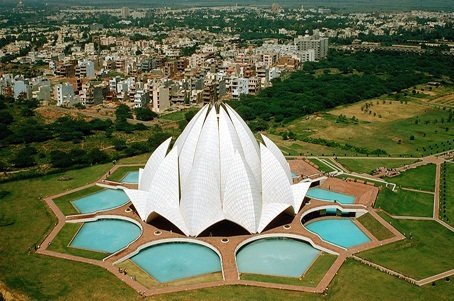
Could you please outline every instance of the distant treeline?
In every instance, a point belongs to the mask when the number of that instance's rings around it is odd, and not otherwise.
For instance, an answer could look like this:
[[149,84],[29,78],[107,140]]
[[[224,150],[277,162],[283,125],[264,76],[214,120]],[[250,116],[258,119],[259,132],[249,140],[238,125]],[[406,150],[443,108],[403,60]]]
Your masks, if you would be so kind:
[[[443,8],[452,9],[452,0],[435,0],[429,1],[411,0],[405,1],[383,0],[368,1],[346,0],[282,0],[278,1],[272,0],[238,0],[234,1],[228,0],[176,0],[172,1],[156,0],[98,0],[94,1],[86,0],[69,0],[65,1],[51,0],[44,1],[38,0],[28,0],[27,3],[45,3],[49,5],[79,5],[109,7],[120,7],[124,6],[133,7],[181,7],[216,6],[245,5],[270,6],[274,3],[277,3],[283,7],[299,7],[302,5],[307,8],[314,7],[328,7],[354,11],[369,9],[399,10],[420,9],[436,9]],[[17,0],[0,0],[0,3],[8,4],[17,3]]]
[[397,93],[402,90],[424,82],[447,79],[454,80],[454,63],[452,57],[437,54],[429,55],[400,54],[375,52],[371,53],[360,52],[354,53],[347,53],[331,52],[328,58],[320,62],[305,63],[304,70],[293,72],[285,80],[277,79],[273,81],[273,86],[263,90],[256,96],[243,96],[240,101],[231,103],[246,121],[258,119],[266,121],[273,120],[277,122],[288,121],[319,111],[325,110],[339,105],[351,103],[385,94]]

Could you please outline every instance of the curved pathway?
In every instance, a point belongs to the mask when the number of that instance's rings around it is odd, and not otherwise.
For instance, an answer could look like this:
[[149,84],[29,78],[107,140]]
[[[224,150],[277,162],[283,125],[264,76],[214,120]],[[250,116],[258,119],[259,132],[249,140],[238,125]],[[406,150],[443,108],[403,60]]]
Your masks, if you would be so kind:
[[[388,223],[370,206],[373,200],[367,205],[357,204],[349,205],[335,204],[345,209],[366,209],[374,218],[391,232],[394,236],[388,239],[379,241],[362,225],[357,225],[371,238],[371,242],[346,250],[332,245],[322,240],[318,236],[304,228],[300,222],[302,215],[310,210],[327,204],[313,199],[307,204],[303,208],[295,217],[290,224],[290,229],[286,229],[281,226],[268,230],[261,234],[233,236],[229,238],[229,243],[221,243],[222,237],[199,237],[198,239],[215,247],[221,254],[224,280],[176,286],[158,287],[148,288],[136,281],[130,276],[119,273],[115,263],[123,260],[145,243],[166,238],[187,238],[180,234],[161,230],[162,234],[157,236],[153,233],[158,229],[151,225],[143,223],[135,212],[124,212],[129,207],[129,203],[119,208],[102,212],[98,215],[115,215],[133,218],[143,226],[143,233],[139,238],[125,249],[113,254],[101,261],[56,252],[46,249],[67,221],[71,219],[93,217],[99,214],[65,216],[55,204],[52,199],[96,185],[92,183],[45,199],[46,203],[57,217],[58,222],[42,243],[37,253],[96,265],[106,269],[137,291],[142,295],[152,295],[187,290],[228,285],[250,285],[271,288],[319,293],[324,292],[347,257],[355,257],[356,253],[373,248],[405,239],[402,234]],[[316,287],[310,287],[241,280],[236,266],[235,251],[238,245],[247,239],[255,236],[258,238],[264,234],[298,235],[308,238],[315,244],[338,254],[337,258]],[[96,184],[109,187],[119,185],[117,183],[106,180],[108,176],[114,172],[121,166],[140,166],[131,163],[131,165],[115,165]],[[452,271],[448,271],[419,281],[431,281],[451,275]],[[434,194],[434,201],[438,199],[437,189]],[[399,276],[397,272],[389,270]]]

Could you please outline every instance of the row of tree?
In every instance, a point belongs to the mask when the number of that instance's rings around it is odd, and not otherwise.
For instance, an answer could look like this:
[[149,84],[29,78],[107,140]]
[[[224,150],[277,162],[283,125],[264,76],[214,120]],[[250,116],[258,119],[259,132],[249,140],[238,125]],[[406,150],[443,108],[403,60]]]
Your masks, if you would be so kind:
[[[342,53],[333,51],[328,58],[318,63],[309,62],[304,64],[304,69],[290,74],[285,80],[275,79],[271,88],[265,89],[255,96],[243,96],[239,102],[231,103],[246,121],[261,119],[267,121],[286,122],[305,115],[324,110],[343,104],[353,103],[363,99],[373,98],[385,94],[391,94],[424,82],[445,77],[454,79],[454,71],[452,58],[448,56],[423,56],[411,54],[377,53]],[[337,69],[342,74],[333,74],[328,70]],[[319,72],[321,68],[329,72]]]

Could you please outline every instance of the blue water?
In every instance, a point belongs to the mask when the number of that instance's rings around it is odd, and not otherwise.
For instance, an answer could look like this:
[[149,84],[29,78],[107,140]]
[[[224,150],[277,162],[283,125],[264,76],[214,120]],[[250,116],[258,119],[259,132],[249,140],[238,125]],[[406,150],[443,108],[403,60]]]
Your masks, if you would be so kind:
[[91,213],[104,210],[115,208],[125,204],[128,202],[128,198],[126,194],[122,190],[110,189],[107,189],[100,191],[81,198],[71,202],[77,208],[80,213]]
[[134,172],[129,172],[122,178],[121,182],[123,183],[136,184],[138,183],[139,173],[138,171],[132,171]]
[[335,201],[339,203],[346,204],[350,204],[354,203],[356,197],[348,195],[331,191],[319,188],[310,188],[306,196],[310,198],[312,198],[323,201],[328,201],[333,202]]
[[104,219],[91,222],[86,222],[79,231],[71,243],[72,247],[91,250],[108,253],[113,253],[123,248],[140,236],[141,232],[140,228],[133,223],[123,220]]
[[291,172],[292,180],[294,178],[298,178],[298,175],[294,172],[293,171]]
[[268,239],[261,239],[253,242],[241,248],[236,256],[239,273],[245,273],[264,274],[268,275],[294,277],[299,277],[304,274],[321,252],[308,244],[298,240],[282,238],[272,238]]
[[322,239],[332,244],[346,248],[357,246],[370,241],[367,235],[362,232],[351,219],[347,218],[334,218],[332,219],[325,219],[309,223],[305,225],[308,230],[319,235]]
[[219,256],[214,251],[207,247],[198,244],[182,242],[176,242],[174,243],[165,243],[152,246],[140,251],[139,253],[131,258],[132,261],[160,282],[167,282],[190,277],[221,271],[221,265]]
[[326,213],[332,215],[336,215],[337,213],[337,209],[335,208],[327,208],[326,211]]

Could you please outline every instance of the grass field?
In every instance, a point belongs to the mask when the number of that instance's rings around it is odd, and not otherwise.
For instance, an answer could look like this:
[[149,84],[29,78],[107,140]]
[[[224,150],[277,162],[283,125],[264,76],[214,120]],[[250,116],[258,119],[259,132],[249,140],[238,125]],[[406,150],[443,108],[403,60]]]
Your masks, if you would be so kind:
[[427,165],[418,167],[414,169],[410,169],[404,172],[397,176],[389,178],[384,178],[385,180],[396,184],[403,187],[416,189],[420,190],[433,191],[435,190],[435,176],[436,166],[433,164],[429,164]]
[[422,95],[421,101],[431,105],[438,106],[443,106],[449,108],[454,108],[454,87],[445,87],[441,86],[439,87],[435,87],[423,84],[421,85],[417,85],[417,89]]
[[359,253],[359,256],[366,259],[416,279],[422,279],[454,268],[454,236],[451,231],[434,221],[395,220],[390,218],[385,215],[381,215],[391,222],[393,226],[407,237],[405,240]]
[[337,258],[336,256],[325,253],[322,253],[312,265],[302,278],[281,277],[275,276],[244,273],[240,276],[242,280],[251,280],[263,282],[269,282],[274,283],[294,285],[301,286],[307,286],[314,287],[318,285],[318,284]]
[[351,159],[339,158],[336,160],[349,170],[353,172],[362,173],[372,174],[373,171],[379,167],[394,168],[400,167],[406,165],[411,164],[417,161],[413,159],[385,159],[381,158],[361,159]]
[[319,170],[325,173],[328,173],[333,171],[335,170],[323,162],[318,159],[314,158],[312,159],[308,159],[317,166]]
[[152,154],[148,153],[146,153],[144,154],[138,155],[133,157],[125,158],[121,159],[118,163],[123,164],[141,164],[145,165],[145,164],[150,156]]
[[371,178],[366,179],[362,177],[357,176],[353,176],[349,174],[342,174],[335,177],[342,179],[352,179],[354,180],[366,182],[374,184],[374,186],[381,187],[379,186],[385,187],[386,185],[386,183],[384,183],[378,180],[370,179]]
[[164,114],[160,116],[160,119],[174,121],[178,121],[185,120],[185,114],[190,111],[198,112],[199,108],[194,107],[186,109],[177,111],[170,113]]
[[446,301],[450,300],[454,291],[454,282],[438,281],[434,287],[429,285],[422,287],[418,287],[381,272],[350,259],[347,259],[337,274],[325,295],[321,295],[305,293],[284,291],[253,287],[233,286],[204,289],[196,291],[192,291],[169,294],[155,297],[150,299],[156,301],[166,300],[170,301],[177,300],[181,301],[200,300],[208,300],[212,301],[223,300],[255,300],[259,301],[290,300],[299,300],[316,301],[314,300],[339,301],[351,300],[360,301],[377,301],[382,300],[391,301],[414,300],[422,301],[429,300],[435,300]]
[[138,171],[141,167],[139,166],[126,166],[122,167],[119,167],[117,170],[107,177],[108,180],[113,181],[119,182],[126,176],[128,172]]
[[443,166],[443,170],[441,180],[440,205],[440,217],[447,222],[452,225],[454,225],[454,163],[445,163]]
[[[0,211],[3,218],[12,222],[6,224],[0,223],[0,281],[4,282],[11,290],[24,293],[34,300],[115,300],[138,300],[138,294],[113,275],[99,267],[67,260],[33,254],[28,255],[28,249],[39,243],[55,224],[55,218],[40,198],[76,188],[95,181],[110,168],[112,164],[104,164],[83,169],[68,171],[64,174],[71,179],[67,181],[58,181],[63,174],[58,174],[0,184],[0,191],[7,191],[0,196]],[[436,286],[417,287],[354,261],[348,260],[341,268],[331,284],[326,296],[322,295],[284,291],[252,287],[231,286],[191,291],[146,298],[150,300],[286,300],[299,298],[308,300],[450,300],[454,292],[453,282],[438,281]],[[391,250],[384,250],[391,263],[398,262],[400,267],[406,263],[412,268],[418,262],[417,270],[424,274],[451,268],[454,257],[452,253],[453,238],[451,233],[435,223],[394,221],[393,224],[402,223],[401,232],[414,233],[414,237],[409,246],[398,244],[387,246]],[[128,159],[128,163],[146,160],[146,156]]]
[[400,190],[394,192],[389,189],[382,189],[379,193],[375,206],[384,210],[393,215],[428,217],[432,217],[433,211],[434,196],[431,194],[410,191]]
[[81,226],[81,223],[66,223],[57,236],[52,242],[49,246],[48,249],[56,252],[65,253],[82,257],[100,260],[104,258],[109,255],[107,253],[103,253],[87,250],[80,249],[71,247],[69,245],[71,241],[78,231]]
[[[381,97],[335,108],[327,112],[303,117],[281,127],[273,128],[268,131],[276,136],[275,142],[284,150],[296,154],[312,155],[361,156],[365,155],[348,148],[347,145],[366,148],[370,151],[381,149],[385,150],[389,155],[397,156],[419,157],[454,148],[453,138],[454,140],[453,121],[448,122],[449,112],[423,102],[420,97],[406,97],[405,102],[396,101],[385,95]],[[304,137],[319,138],[344,145],[344,147],[331,147],[317,143],[307,143],[300,140]],[[280,132],[290,130],[296,134],[299,140],[293,141],[284,140],[279,136]],[[449,87],[433,90],[433,97],[450,95],[453,89]],[[347,122],[339,122],[338,118],[341,114],[347,117]],[[353,116],[358,119],[358,123],[350,121]],[[370,105],[366,111],[366,104]]]
[[[0,280],[6,284],[11,289],[26,293],[33,300],[83,300],[89,296],[93,300],[106,300],[115,297],[121,299],[132,298],[137,295],[130,288],[115,277],[101,268],[94,266],[36,254],[28,255],[28,249],[41,242],[45,234],[49,232],[55,223],[55,218],[39,197],[48,196],[79,187],[96,180],[107,171],[111,164],[104,164],[78,170],[68,171],[63,173],[72,180],[64,181],[57,180],[64,174],[58,174],[31,179],[0,184],[0,191],[9,191],[10,193],[0,200],[0,212],[7,218],[13,221],[11,225],[0,227]],[[97,283],[92,286],[87,283]]]
[[393,237],[394,235],[371,215],[367,213],[356,219],[372,234],[373,236],[379,240],[384,240]]
[[95,185],[88,188],[74,192],[73,193],[62,196],[56,199],[54,199],[54,202],[59,208],[63,213],[65,215],[70,215],[79,214],[78,210],[72,205],[71,201],[84,197],[99,191],[103,190],[103,188]]

